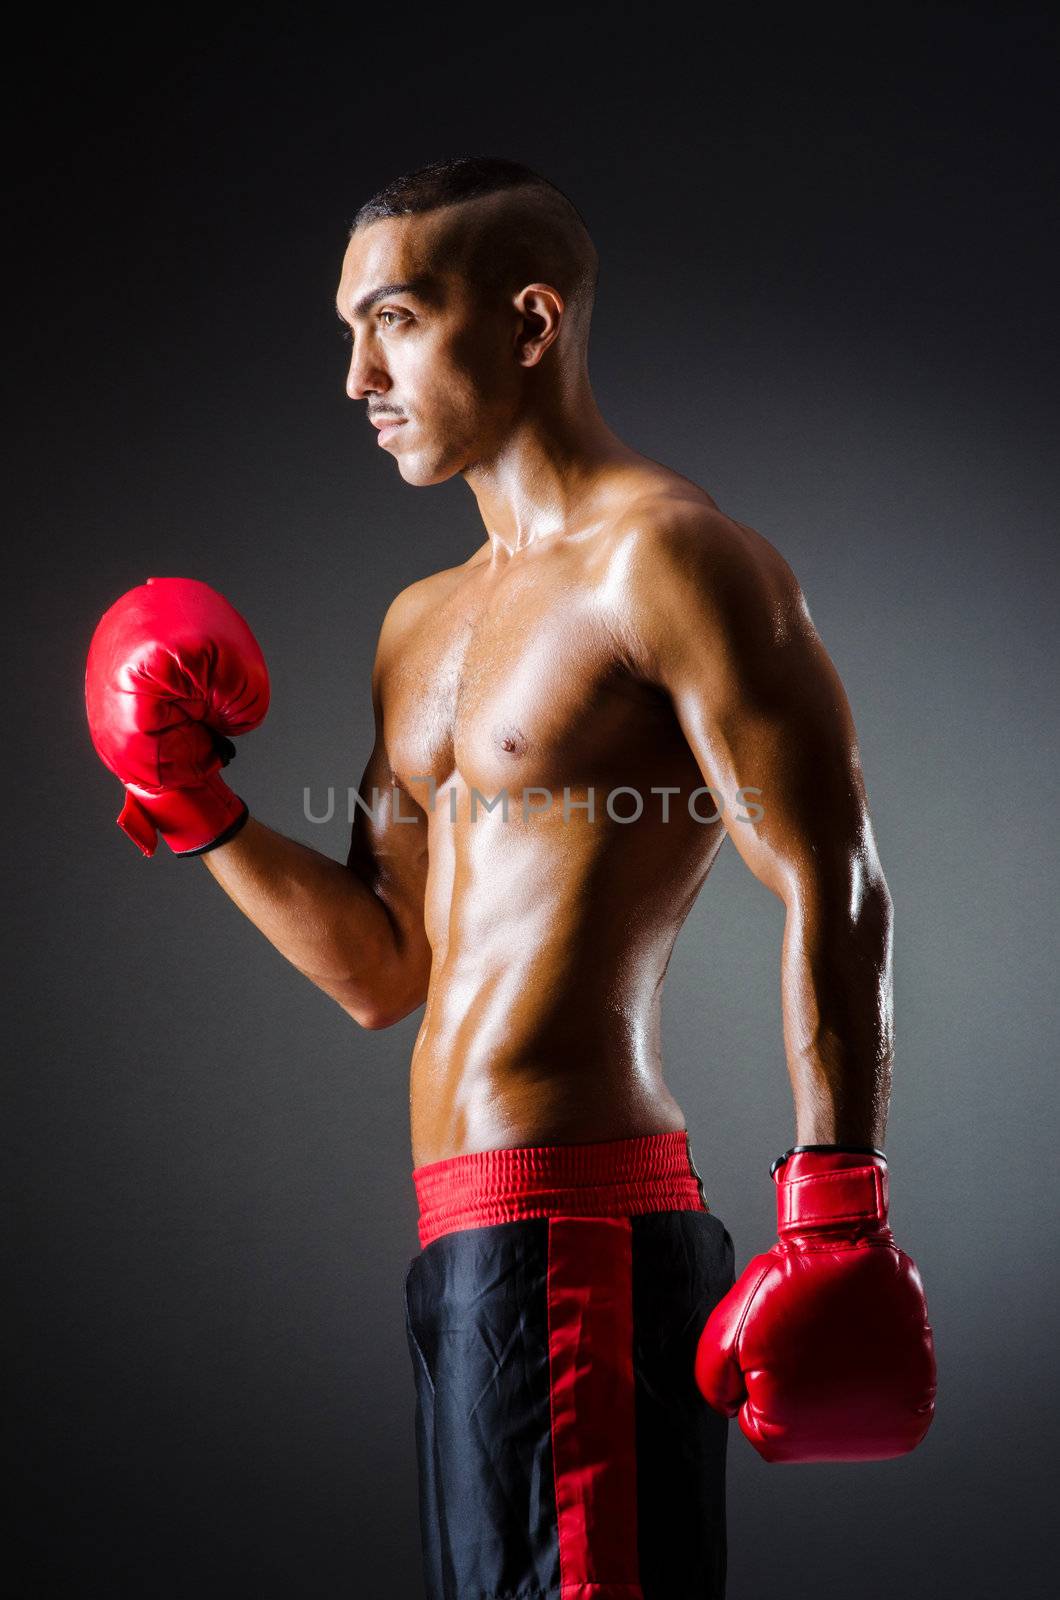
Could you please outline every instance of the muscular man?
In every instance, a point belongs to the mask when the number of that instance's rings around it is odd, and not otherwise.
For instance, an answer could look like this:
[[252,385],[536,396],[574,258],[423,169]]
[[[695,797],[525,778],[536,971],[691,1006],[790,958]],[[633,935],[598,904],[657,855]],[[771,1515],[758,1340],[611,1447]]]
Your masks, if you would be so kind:
[[[419,580],[395,598],[382,624],[372,682],[376,732],[345,866],[250,819],[219,776],[223,737],[251,723],[230,690],[180,705],[207,728],[199,754],[146,778],[109,745],[105,757],[175,849],[202,855],[215,879],[285,957],[367,1029],[385,1028],[425,1004],[411,1067],[412,1151],[423,1247],[407,1274],[407,1326],[416,1380],[423,1547],[430,1600],[721,1596],[724,1584],[725,1412],[769,1459],[871,1458],[910,1450],[930,1422],[934,1373],[919,1279],[887,1230],[884,1132],[891,1073],[891,904],[875,846],[849,705],[788,564],[764,538],[721,512],[704,490],[619,440],[596,407],[586,361],[598,257],[578,212],[556,188],[515,163],[474,158],[436,164],[393,182],[358,212],[343,263],[336,307],[352,346],[347,386],[407,483],[425,487],[461,474],[475,496],[486,537],[466,561]],[[781,969],[785,1045],[798,1143],[776,1170],[782,1239],[734,1288],[730,1236],[705,1206],[679,1106],[665,1085],[660,1054],[660,998],[673,943],[726,837],[786,910]],[[206,678],[230,648],[241,667],[229,676],[245,696],[247,646],[215,618]],[[660,349],[676,339],[662,304]]]

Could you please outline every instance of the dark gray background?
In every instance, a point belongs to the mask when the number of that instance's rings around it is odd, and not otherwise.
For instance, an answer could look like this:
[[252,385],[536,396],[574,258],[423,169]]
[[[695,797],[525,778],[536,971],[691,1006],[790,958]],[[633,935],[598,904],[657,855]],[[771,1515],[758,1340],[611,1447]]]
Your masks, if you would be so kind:
[[[113,825],[121,793],[91,752],[80,701],[84,654],[101,610],[146,575],[194,575],[220,588],[248,617],[270,659],[275,699],[267,724],[241,747],[233,779],[261,819],[338,857],[346,827],[305,822],[301,791],[356,783],[370,743],[369,666],[381,613],[400,585],[469,554],[481,532],[463,482],[414,492],[343,393],[345,355],[331,303],[349,217],[383,180],[438,156],[485,150],[527,161],[567,190],[584,213],[603,261],[590,364],[604,415],[627,440],[691,477],[779,546],[796,571],[853,703],[883,862],[896,905],[897,1069],[889,1137],[895,1230],[922,1267],[937,1333],[941,1388],[934,1431],[911,1458],[861,1467],[767,1468],[734,1432],[730,1478],[732,1599],[1046,1595],[1057,1566],[1045,1531],[1056,1490],[1054,878],[1055,407],[1047,403],[1055,170],[1055,42],[1042,15],[983,7],[730,9],[550,6],[482,14],[375,6],[306,14],[258,8],[207,20],[174,9],[124,24],[43,21],[34,49],[11,68],[18,105],[4,365],[13,382],[12,604],[7,625],[20,716],[9,776],[11,1083],[8,1154],[25,1331],[10,1363],[30,1565],[23,1596],[411,1597],[419,1591],[410,1375],[401,1316],[401,1275],[415,1246],[405,1071],[419,1017],[367,1035],[285,964],[194,862],[143,861]],[[778,1010],[781,910],[727,847],[680,940],[668,984],[664,1050],[712,1204],[734,1233],[740,1262],[774,1236],[769,1161],[792,1137]]]

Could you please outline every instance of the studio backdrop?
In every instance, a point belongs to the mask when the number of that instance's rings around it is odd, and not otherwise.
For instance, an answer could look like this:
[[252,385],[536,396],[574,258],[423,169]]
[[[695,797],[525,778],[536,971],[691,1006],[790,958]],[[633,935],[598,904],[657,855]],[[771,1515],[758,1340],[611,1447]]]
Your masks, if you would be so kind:
[[[1056,465],[1048,331],[1057,278],[1051,231],[1055,40],[1044,15],[983,6],[699,9],[570,5],[542,10],[266,9],[56,25],[23,59],[9,211],[19,281],[7,301],[9,507],[8,1130],[19,1334],[9,1365],[24,1597],[419,1597],[412,1382],[403,1328],[402,1275],[417,1246],[408,1126],[408,1060],[421,1014],[367,1033],[284,962],[194,860],[143,859],[114,825],[121,790],[92,753],[82,701],[85,652],[101,611],[147,576],[195,576],[225,594],[250,622],[270,662],[274,701],[264,726],[242,742],[230,778],[261,821],[338,859],[349,842],[344,800],[371,748],[370,670],[381,616],[404,584],[468,557],[484,535],[465,484],[409,488],[350,400],[333,294],[352,214],[387,179],[440,156],[486,152],[526,162],[571,195],[602,258],[589,365],[602,415],[625,441],[687,476],[777,546],[794,570],[851,700],[882,863],[895,905],[896,1065],[888,1139],[895,1233],[921,1266],[937,1341],[940,1392],[933,1431],[910,1457],[862,1466],[767,1467],[732,1429],[729,1478],[730,1593],[734,1600],[1036,1595],[1052,1592],[1056,1317],[1055,755]],[[739,1267],[775,1236],[769,1160],[794,1140],[779,1009],[782,910],[726,844],[671,960],[664,1011],[664,1070],[687,1119],[708,1202],[733,1233]]]

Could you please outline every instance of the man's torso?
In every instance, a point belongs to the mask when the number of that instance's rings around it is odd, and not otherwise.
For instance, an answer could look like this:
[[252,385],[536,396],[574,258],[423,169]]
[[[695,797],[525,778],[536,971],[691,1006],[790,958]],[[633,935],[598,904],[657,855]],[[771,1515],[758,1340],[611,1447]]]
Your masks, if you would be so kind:
[[[414,585],[406,623],[381,679],[384,740],[394,782],[428,813],[429,863],[424,916],[433,959],[425,1014],[413,1053],[411,1088],[413,1148],[417,1165],[467,1150],[635,1137],[684,1127],[684,1116],[661,1080],[660,990],[674,940],[725,836],[708,797],[687,803],[704,782],[667,697],[637,673],[615,627],[625,579],[618,518],[607,516],[527,546],[499,563],[486,546],[467,563]],[[710,498],[673,473],[647,468],[614,484],[616,503],[628,511],[631,496],[649,518],[654,497]]]

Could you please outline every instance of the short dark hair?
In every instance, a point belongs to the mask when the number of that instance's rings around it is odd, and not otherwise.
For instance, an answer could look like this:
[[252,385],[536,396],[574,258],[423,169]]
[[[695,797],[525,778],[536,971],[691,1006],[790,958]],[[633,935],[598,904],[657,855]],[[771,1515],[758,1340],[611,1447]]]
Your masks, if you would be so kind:
[[507,202],[491,210],[478,228],[454,222],[452,236],[445,241],[447,259],[458,259],[464,275],[477,287],[498,292],[514,291],[529,281],[549,282],[568,299],[573,321],[586,341],[598,275],[598,256],[583,219],[567,195],[551,182],[522,163],[496,157],[473,155],[438,160],[390,181],[356,211],[350,233],[384,218],[397,218],[452,207],[488,196],[504,194]]

